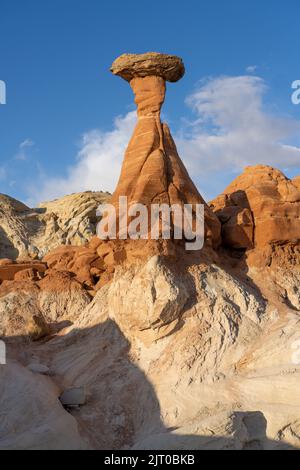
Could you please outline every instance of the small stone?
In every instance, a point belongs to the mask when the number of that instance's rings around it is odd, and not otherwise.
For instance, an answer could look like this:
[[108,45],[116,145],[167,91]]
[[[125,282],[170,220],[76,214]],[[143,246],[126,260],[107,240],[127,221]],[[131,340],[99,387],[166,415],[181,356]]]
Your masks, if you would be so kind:
[[40,374],[45,375],[49,375],[50,371],[50,369],[46,366],[42,364],[38,363],[30,363],[27,367],[31,372]]
[[66,389],[59,398],[63,406],[80,406],[85,404],[86,402],[86,395],[84,387],[74,387],[72,388]]

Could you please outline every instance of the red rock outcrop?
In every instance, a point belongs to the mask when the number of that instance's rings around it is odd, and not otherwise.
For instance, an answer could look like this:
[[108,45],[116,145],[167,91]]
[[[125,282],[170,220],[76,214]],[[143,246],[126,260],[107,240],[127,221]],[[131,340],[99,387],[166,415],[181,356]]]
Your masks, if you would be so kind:
[[[151,203],[172,205],[201,204],[205,205],[205,238],[208,246],[217,247],[220,241],[220,222],[198,192],[180,158],[168,127],[161,122],[160,115],[161,107],[165,99],[166,81],[176,82],[184,75],[184,66],[182,60],[176,56],[154,53],[139,54],[125,54],[116,59],[111,68],[112,72],[129,81],[134,93],[137,107],[138,122],[125,154],[119,182],[110,202],[118,208],[120,196],[126,196],[128,205],[139,203],[147,206],[149,215]],[[132,262],[138,259],[146,259],[156,254],[174,256],[176,249],[182,249],[170,240],[120,240],[101,241],[96,237],[83,246],[61,246],[50,251],[43,259],[43,263],[35,262],[16,263],[7,259],[2,261],[0,267],[0,281],[36,282],[45,276],[49,283],[53,272],[62,273],[68,272],[86,289],[92,293],[111,280],[116,266],[127,261]]]
[[206,238],[213,246],[217,246],[220,240],[220,223],[202,198],[190,177],[179,156],[168,126],[162,123],[160,117],[160,110],[165,98],[166,86],[166,81],[176,81],[180,79],[184,72],[182,60],[175,56],[167,56],[163,54],[149,53],[138,55],[131,54],[122,56],[115,60],[111,68],[112,72],[129,81],[134,93],[137,107],[138,121],[132,137],[126,150],[119,182],[110,202],[118,207],[120,196],[127,196],[128,205],[135,203],[143,203],[148,209],[152,203],[163,204],[205,204],[205,226]]
[[22,276],[21,273],[24,273],[24,277],[27,278],[34,277],[41,278],[45,272],[47,268],[46,263],[33,261],[31,262],[17,263],[3,258],[0,262],[0,283],[6,280],[10,281],[16,279],[16,277],[21,280]]
[[300,190],[300,175],[292,179],[292,182],[294,185],[295,186]]
[[295,243],[300,240],[300,190],[296,180],[290,180],[280,171],[269,166],[258,165],[249,167],[228,186],[223,193],[209,204],[222,223],[222,234],[223,244],[236,249],[261,248],[272,244]]
[[[137,107],[138,120],[135,130],[127,148],[118,184],[110,202],[118,208],[120,196],[126,196],[128,205],[135,203],[142,203],[149,209],[152,203],[165,203],[170,206],[174,204],[203,204],[205,208],[205,234],[207,245],[216,247],[220,241],[220,222],[202,198],[189,176],[179,156],[167,125],[161,123],[160,115],[161,107],[165,99],[166,81],[177,81],[184,75],[184,66],[181,59],[175,56],[155,53],[149,53],[140,55],[126,54],[116,59],[112,66],[112,72],[129,81],[134,93]],[[121,239],[105,241],[95,237],[83,246],[61,246],[49,252],[43,260],[47,265],[46,280],[49,272],[69,272],[92,294],[112,279],[116,265],[148,258],[156,254],[172,257],[176,255],[176,250],[183,249],[171,240],[141,240]],[[32,274],[28,270],[19,276],[25,278]]]

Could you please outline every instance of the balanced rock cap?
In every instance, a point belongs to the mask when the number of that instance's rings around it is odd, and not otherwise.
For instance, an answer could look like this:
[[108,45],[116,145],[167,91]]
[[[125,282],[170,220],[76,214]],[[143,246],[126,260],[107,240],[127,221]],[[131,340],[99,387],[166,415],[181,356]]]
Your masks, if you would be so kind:
[[113,74],[118,75],[129,82],[135,77],[155,76],[159,76],[170,82],[175,82],[182,78],[185,72],[184,64],[181,58],[177,56],[153,52],[149,52],[142,54],[124,54],[118,57],[113,63],[110,70]]

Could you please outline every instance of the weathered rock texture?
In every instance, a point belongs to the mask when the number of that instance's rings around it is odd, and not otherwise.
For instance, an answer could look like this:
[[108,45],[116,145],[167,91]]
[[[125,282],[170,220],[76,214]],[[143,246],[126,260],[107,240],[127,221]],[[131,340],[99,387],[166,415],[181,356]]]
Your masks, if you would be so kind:
[[[208,262],[195,264],[186,258],[171,264],[168,259],[155,256],[146,263],[142,262],[126,268],[119,266],[111,283],[103,287],[89,304],[78,306],[74,323],[46,342],[24,342],[21,349],[14,338],[6,337],[8,348],[8,364],[0,367],[1,409],[7,419],[0,420],[0,449],[68,448],[118,449],[131,447],[137,449],[272,449],[300,448],[299,353],[299,310],[280,298],[277,283],[256,278],[250,278],[238,270],[230,270]],[[64,411],[59,401],[63,391],[72,388],[85,389],[85,404],[74,410]],[[290,277],[291,296],[299,283]],[[34,361],[36,370],[47,370],[49,374],[28,371]]]
[[292,179],[292,183],[300,190],[300,175]]
[[297,243],[300,239],[300,190],[297,184],[297,180],[290,180],[281,172],[269,166],[259,165],[251,167],[247,167],[244,172],[239,176],[225,189],[224,193],[217,197],[210,205],[219,218],[222,224],[222,238],[225,245],[236,249],[261,248],[271,245],[292,242]]
[[88,449],[87,443],[81,438],[76,420],[64,410],[58,399],[60,390],[50,378],[35,374],[28,370],[19,363],[14,361],[6,366],[0,366],[0,392],[3,415],[0,426],[0,449],[13,450],[17,449],[24,450],[54,449],[83,450]]
[[130,82],[132,78],[139,77],[153,76],[162,77],[165,81],[176,82],[184,75],[185,71],[184,65],[181,58],[177,57],[178,56],[164,54],[153,52],[141,54],[124,54],[117,58],[112,65],[111,70],[113,74],[118,75]]
[[216,247],[220,240],[220,223],[202,198],[189,176],[179,156],[167,125],[161,123],[160,114],[161,107],[164,101],[166,88],[165,80],[176,81],[183,75],[184,71],[181,59],[173,56],[167,56],[160,54],[149,53],[140,55],[125,55],[116,60],[112,67],[112,71],[129,81],[134,93],[138,116],[137,124],[125,154],[119,182],[110,202],[119,208],[119,197],[127,196],[128,205],[135,203],[143,203],[148,209],[152,203],[181,204],[205,204],[205,221],[206,239]]
[[88,292],[84,285],[75,278],[72,272],[55,270],[48,269],[46,275],[42,279],[26,277],[22,278],[17,278],[13,281],[4,281],[0,287],[0,337],[7,336],[21,341],[36,340],[59,330],[61,327],[66,326],[66,322],[73,322],[77,317],[79,312],[90,303],[92,297]]
[[26,263],[27,262],[21,263],[17,263],[7,259],[5,265],[0,265],[0,282],[7,280],[19,279],[24,278],[38,278],[43,276],[45,271],[46,271],[47,267],[46,263],[39,262],[33,261]]
[[[259,166],[246,169],[212,204],[217,216],[206,206],[205,219],[207,244],[201,252],[189,252],[167,240],[120,240],[102,241],[94,236],[82,246],[72,246],[90,238],[90,204],[83,195],[72,196],[58,211],[58,202],[50,204],[46,213],[57,214],[46,237],[45,226],[37,232],[39,214],[8,198],[3,199],[8,208],[2,215],[6,244],[5,256],[0,263],[0,338],[7,346],[7,365],[0,365],[0,449],[300,449],[300,306],[299,187],[297,179],[290,181],[280,172],[270,167]],[[160,120],[160,110],[165,94],[165,80],[178,79],[183,72],[179,59],[150,54],[145,56],[118,59],[112,70],[129,80],[135,94],[139,120],[126,153],[119,183],[111,201],[117,205],[119,195],[128,197],[130,202],[194,203],[203,201],[188,175],[178,155],[168,129]],[[55,245],[58,240],[70,246],[58,246],[45,255],[42,262],[16,263],[7,248],[28,254],[29,240],[41,255],[45,251],[33,240]],[[223,245],[217,251],[221,223]],[[258,263],[256,258],[264,256],[264,262]],[[71,223],[70,213],[77,223]]]
[[90,191],[70,195],[53,201],[42,203],[39,208],[31,209],[22,203],[8,196],[0,194],[0,258],[8,257],[14,260],[18,258],[41,258],[50,250],[62,244],[67,245],[81,245],[88,241],[95,232],[96,212],[97,207],[111,196],[107,193]]
[[[154,241],[152,247],[148,240],[105,242],[94,237],[84,246],[61,246],[49,253],[44,259],[46,269],[40,273],[25,269],[15,274],[15,281],[4,280],[0,287],[0,338],[5,339],[8,353],[6,366],[0,366],[1,409],[8,419],[0,421],[0,449],[71,449],[76,448],[109,449],[131,448],[138,449],[277,449],[299,448],[300,410],[299,394],[300,366],[300,299],[299,244],[290,241],[276,246],[276,261],[259,266],[248,255],[246,275],[244,262],[220,251],[206,250],[191,254],[172,250],[168,244],[160,246],[164,255],[158,256]],[[64,391],[73,389],[84,390],[84,403],[77,409],[65,410],[59,400]],[[16,265],[8,259],[3,259],[0,264],[5,268]]]

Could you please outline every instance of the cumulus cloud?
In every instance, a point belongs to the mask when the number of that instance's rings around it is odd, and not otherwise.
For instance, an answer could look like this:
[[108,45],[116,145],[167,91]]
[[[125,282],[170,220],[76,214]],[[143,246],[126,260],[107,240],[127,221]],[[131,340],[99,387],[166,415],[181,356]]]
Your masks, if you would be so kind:
[[211,172],[234,171],[240,171],[246,166],[260,163],[285,168],[298,167],[300,163],[300,148],[292,145],[288,145],[288,139],[300,132],[300,122],[286,117],[282,118],[269,114],[263,107],[263,96],[266,91],[265,83],[261,78],[253,76],[240,76],[238,77],[222,77],[202,83],[186,100],[187,104],[192,108],[196,115],[195,119],[187,124],[177,137],[177,143],[182,155],[194,174],[201,176]]
[[115,119],[113,129],[107,132],[95,129],[85,133],[81,139],[80,149],[73,166],[67,169],[67,173],[65,177],[49,178],[45,175],[41,176],[43,180],[38,192],[30,194],[30,198],[34,200],[47,200],[56,198],[70,193],[91,190],[98,191],[102,190],[112,192],[116,186],[124,153],[130,137],[133,131],[136,121],[136,112],[132,111],[123,116],[119,116]]
[[[261,163],[281,168],[295,168],[300,166],[300,148],[291,144],[293,135],[299,135],[300,122],[286,117],[282,118],[268,113],[264,107],[263,100],[267,87],[261,78],[251,75],[233,77],[220,77],[200,82],[194,91],[187,97],[186,102],[193,114],[192,120],[182,119],[180,129],[174,136],[181,156],[196,182],[207,198],[213,197],[225,188],[224,175],[229,174],[231,179],[246,166]],[[55,198],[68,193],[87,190],[114,190],[119,176],[124,152],[134,128],[137,114],[133,111],[115,119],[113,129],[107,132],[95,129],[83,135],[80,150],[73,166],[67,170],[66,176],[48,179],[44,174],[38,193],[29,195],[37,201]]]

